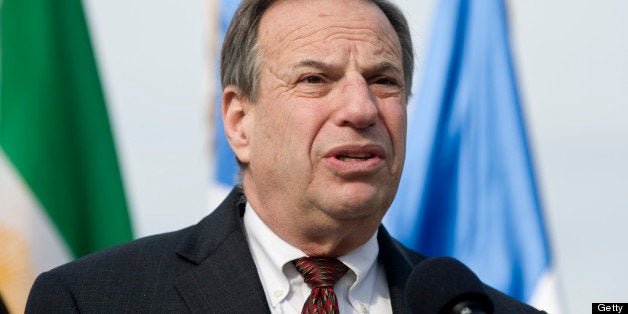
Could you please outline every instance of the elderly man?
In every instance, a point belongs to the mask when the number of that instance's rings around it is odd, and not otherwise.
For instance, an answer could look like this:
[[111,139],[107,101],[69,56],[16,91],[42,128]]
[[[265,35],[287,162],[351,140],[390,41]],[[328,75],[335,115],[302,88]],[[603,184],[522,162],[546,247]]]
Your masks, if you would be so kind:
[[[236,13],[225,40],[222,54],[223,118],[227,137],[241,167],[241,182],[215,211],[196,225],[176,232],[148,237],[90,255],[41,275],[35,283],[28,301],[27,312],[79,311],[84,312],[182,312],[251,313],[404,313],[410,311],[404,300],[405,283],[411,271],[424,257],[403,247],[388,235],[380,223],[396,192],[404,163],[406,128],[406,105],[412,80],[413,52],[407,23],[400,11],[386,0],[245,0]],[[535,313],[533,309],[487,287],[497,313]]]

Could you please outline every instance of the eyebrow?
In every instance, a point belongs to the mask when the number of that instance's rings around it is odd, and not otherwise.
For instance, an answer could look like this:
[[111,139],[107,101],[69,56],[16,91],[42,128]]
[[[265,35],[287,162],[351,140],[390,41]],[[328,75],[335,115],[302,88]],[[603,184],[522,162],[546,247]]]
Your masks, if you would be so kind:
[[312,68],[321,69],[319,70],[327,69],[331,67],[329,64],[319,61],[311,59],[306,59],[299,62],[293,66],[293,68],[312,67]]
[[[393,72],[403,78],[403,69],[391,62],[387,61],[383,61],[378,63],[374,66],[366,69],[365,74],[372,74],[384,72]],[[302,60],[292,67],[296,69],[305,67],[309,67],[321,70],[328,70],[333,67],[331,64],[316,60],[312,59],[306,59]]]
[[369,69],[367,69],[366,73],[373,73],[373,74],[385,72],[392,72],[398,75],[402,78],[404,77],[403,74],[403,69],[391,62],[387,61],[383,61],[383,62],[378,63],[373,67]]

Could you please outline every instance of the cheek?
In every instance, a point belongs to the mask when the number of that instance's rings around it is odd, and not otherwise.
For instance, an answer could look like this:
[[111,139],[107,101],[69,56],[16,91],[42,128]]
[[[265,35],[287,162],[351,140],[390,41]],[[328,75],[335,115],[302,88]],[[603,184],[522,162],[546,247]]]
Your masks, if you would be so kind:
[[407,116],[405,110],[404,111],[403,115],[401,118],[399,125],[400,131],[399,129],[401,145],[403,146],[405,152],[406,141],[407,137]]
[[305,110],[297,117],[295,117],[291,136],[293,137],[293,145],[299,150],[300,158],[307,159],[313,163],[318,155],[317,148],[320,142],[329,142],[331,137],[337,135],[334,133],[325,132],[325,119],[321,118],[321,113],[314,110]]
[[254,128],[251,134],[251,163],[255,164],[255,168],[260,169],[265,169],[268,167],[274,167],[281,154],[281,149],[283,146],[286,126],[284,124],[285,120],[278,116],[279,112],[270,111],[266,109],[267,104],[257,104],[254,120]]
[[316,109],[316,106],[310,104],[294,102],[295,103],[282,103],[258,116],[258,127],[256,136],[258,139],[258,149],[264,153],[268,154],[267,158],[274,158],[279,167],[301,168],[302,169],[310,164],[313,143],[318,136],[321,128],[324,123],[320,110]]
[[382,115],[386,126],[390,134],[390,136],[393,141],[393,145],[398,146],[405,146],[405,142],[407,130],[407,110],[405,104],[388,104],[383,107],[388,109],[383,111]]
[[404,104],[395,104],[388,107],[390,109],[385,111],[382,115],[393,146],[393,153],[396,167],[402,167],[405,157],[406,146],[407,126],[407,110]]

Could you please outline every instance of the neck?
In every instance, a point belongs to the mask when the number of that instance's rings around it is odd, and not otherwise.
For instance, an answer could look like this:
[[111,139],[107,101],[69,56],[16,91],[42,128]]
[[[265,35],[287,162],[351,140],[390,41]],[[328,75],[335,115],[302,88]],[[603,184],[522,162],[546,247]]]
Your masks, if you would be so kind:
[[[365,217],[358,219],[336,219],[316,210],[301,211],[288,209],[295,207],[288,207],[283,210],[270,210],[254,197],[247,195],[247,199],[254,211],[266,226],[284,240],[304,252],[307,256],[338,257],[346,254],[356,249],[367,242],[376,232],[381,222],[381,217]],[[279,207],[271,207],[276,209]]]
[[346,254],[365,244],[376,232],[377,228],[352,227],[346,226],[338,228],[310,228],[300,230],[301,232],[291,237],[291,233],[281,234],[277,234],[281,237],[304,252],[307,256],[331,257],[335,258]]

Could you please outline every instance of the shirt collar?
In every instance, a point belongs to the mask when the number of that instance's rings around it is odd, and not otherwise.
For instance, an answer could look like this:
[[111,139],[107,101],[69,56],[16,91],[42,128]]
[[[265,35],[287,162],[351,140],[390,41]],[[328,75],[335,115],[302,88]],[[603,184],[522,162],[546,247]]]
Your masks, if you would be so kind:
[[[304,252],[284,240],[272,231],[259,217],[248,202],[243,219],[248,241],[258,268],[262,267],[264,271],[260,275],[268,301],[274,306],[286,298],[290,290],[290,284],[284,268],[294,260],[306,256]],[[350,270],[345,277],[349,277],[349,299],[352,304],[368,303],[372,294],[375,275],[367,276],[371,272],[376,272],[376,262],[379,250],[376,231],[372,237],[363,245],[339,258]]]
[[287,296],[290,289],[290,284],[283,270],[284,266],[291,263],[291,261],[305,256],[303,252],[281,238],[270,229],[259,217],[247,201],[245,213],[243,218],[248,240],[258,268],[264,269],[264,272],[259,272],[267,298],[274,307]]
[[372,237],[363,245],[345,255],[339,257],[339,260],[349,267],[350,270],[346,276],[352,277],[349,284],[348,298],[354,308],[359,309],[360,304],[369,304],[376,284],[377,260],[379,249],[377,238],[377,230]]

